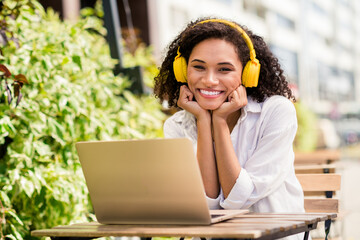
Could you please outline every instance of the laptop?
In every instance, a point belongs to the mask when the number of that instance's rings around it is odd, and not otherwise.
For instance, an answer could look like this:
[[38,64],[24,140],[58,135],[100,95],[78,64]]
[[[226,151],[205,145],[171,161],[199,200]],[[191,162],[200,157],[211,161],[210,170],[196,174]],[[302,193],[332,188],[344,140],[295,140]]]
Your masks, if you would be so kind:
[[81,142],[75,143],[97,221],[103,224],[169,224],[192,225],[207,225],[226,220],[240,214],[248,213],[248,210],[209,210],[206,199],[200,171],[195,156],[191,141],[185,138],[176,139],[159,139]]

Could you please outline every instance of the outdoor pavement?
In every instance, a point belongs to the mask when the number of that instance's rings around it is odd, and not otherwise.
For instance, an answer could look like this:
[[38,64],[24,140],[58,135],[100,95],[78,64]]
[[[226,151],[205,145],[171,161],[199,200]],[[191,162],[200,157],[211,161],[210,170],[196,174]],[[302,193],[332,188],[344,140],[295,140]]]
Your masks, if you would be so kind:
[[339,194],[340,204],[340,211],[345,212],[343,219],[340,226],[336,226],[342,228],[342,236],[344,240],[356,240],[360,239],[360,156],[359,156],[349,158],[347,157],[341,159],[340,164],[340,168],[339,172],[342,176],[342,184],[341,189]]

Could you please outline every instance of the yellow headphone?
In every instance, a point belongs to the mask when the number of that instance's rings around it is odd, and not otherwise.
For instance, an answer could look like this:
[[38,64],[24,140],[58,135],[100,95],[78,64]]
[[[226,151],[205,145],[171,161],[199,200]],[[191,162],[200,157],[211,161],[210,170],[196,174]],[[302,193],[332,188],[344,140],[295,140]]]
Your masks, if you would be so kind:
[[[256,56],[255,50],[251,41],[249,37],[246,33],[241,27],[234,23],[226,20],[220,19],[208,19],[210,20],[205,20],[198,23],[194,25],[194,26],[208,22],[217,22],[225,24],[239,31],[242,37],[245,41],[250,51],[250,59],[245,66],[243,70],[242,77],[242,85],[246,87],[257,87],[260,70],[260,64]],[[180,50],[179,52],[180,46],[177,50],[177,55],[174,60],[173,65],[173,70],[177,81],[185,83],[187,82],[187,64],[185,58],[181,56]]]

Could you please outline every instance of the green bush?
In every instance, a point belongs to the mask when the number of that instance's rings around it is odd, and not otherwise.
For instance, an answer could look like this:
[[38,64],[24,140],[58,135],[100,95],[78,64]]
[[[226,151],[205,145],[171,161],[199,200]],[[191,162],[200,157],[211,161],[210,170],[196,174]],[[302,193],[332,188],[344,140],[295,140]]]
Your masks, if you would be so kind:
[[[2,30],[8,41],[2,41],[0,63],[6,66],[13,73],[20,73],[25,75],[30,83],[22,87],[23,98],[16,108],[14,102],[8,105],[4,81],[0,80],[0,219],[0,239],[29,239],[31,230],[93,219],[92,210],[88,194],[74,144],[78,141],[101,140],[133,138],[153,138],[162,136],[162,124],[164,117],[160,106],[152,96],[136,96],[125,89],[129,84],[126,79],[113,75],[112,69],[115,63],[110,57],[108,46],[102,35],[105,31],[101,19],[91,14],[75,23],[64,22],[50,9],[46,13],[36,1],[24,0],[15,1],[3,0],[0,19],[3,23]],[[127,54],[125,61],[139,64],[139,58],[143,63],[146,78],[150,78],[156,68],[148,50],[141,48],[135,58]],[[12,11],[17,14],[8,15]]]
[[298,128],[296,136],[294,142],[294,150],[301,152],[309,152],[313,151],[317,148],[318,142],[318,120],[316,115],[301,101],[297,101],[294,105],[296,110],[298,122]]

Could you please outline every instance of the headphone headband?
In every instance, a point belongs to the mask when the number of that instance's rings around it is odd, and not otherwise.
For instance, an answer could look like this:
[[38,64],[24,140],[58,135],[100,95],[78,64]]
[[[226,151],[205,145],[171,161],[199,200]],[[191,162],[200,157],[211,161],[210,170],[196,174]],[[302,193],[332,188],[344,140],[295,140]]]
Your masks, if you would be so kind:
[[202,24],[210,22],[217,22],[222,23],[231,27],[235,29],[239,32],[240,32],[242,37],[246,43],[249,49],[250,53],[250,59],[253,60],[256,58],[256,54],[252,42],[246,32],[238,25],[233,22],[227,21],[229,20],[219,19],[207,19],[209,20],[204,20],[197,23],[192,27],[194,27],[200,24]]

